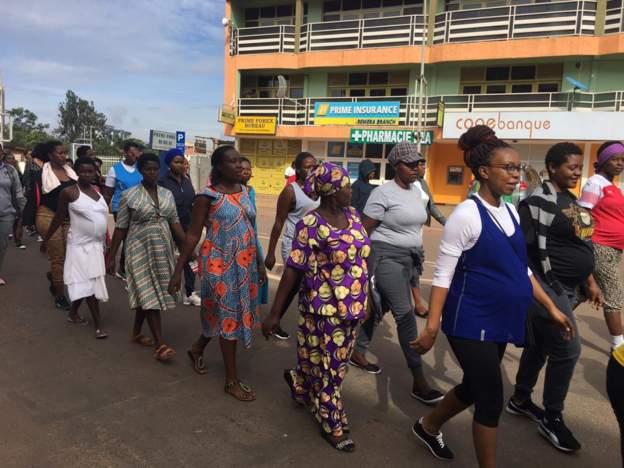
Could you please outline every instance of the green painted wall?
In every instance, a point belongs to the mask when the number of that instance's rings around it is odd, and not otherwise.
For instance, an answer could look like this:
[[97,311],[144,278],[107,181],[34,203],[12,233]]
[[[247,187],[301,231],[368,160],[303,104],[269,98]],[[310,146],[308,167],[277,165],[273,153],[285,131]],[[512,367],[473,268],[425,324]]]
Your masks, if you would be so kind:
[[306,97],[323,97],[327,96],[328,74],[325,72],[309,72],[307,75],[307,84]]
[[312,1],[308,0],[308,22],[322,22],[323,4],[323,0],[318,0]]
[[429,73],[427,73],[428,85],[428,95],[439,95],[458,94],[459,92],[460,73],[461,65],[454,63],[449,63],[445,64],[437,64],[429,67]]
[[607,91],[624,90],[624,58],[623,60],[613,61],[595,61],[593,64],[591,82],[591,89],[598,92]]

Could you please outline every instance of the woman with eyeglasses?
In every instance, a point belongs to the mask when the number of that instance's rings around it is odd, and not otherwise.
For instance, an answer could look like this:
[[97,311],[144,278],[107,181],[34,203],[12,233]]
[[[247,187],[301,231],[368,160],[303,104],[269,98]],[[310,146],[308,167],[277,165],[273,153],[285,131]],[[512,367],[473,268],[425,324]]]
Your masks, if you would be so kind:
[[350,360],[351,364],[371,374],[381,373],[381,367],[367,361],[365,354],[372,339],[375,327],[386,310],[391,310],[396,322],[400,345],[413,378],[411,396],[426,404],[434,404],[443,398],[443,394],[432,388],[425,378],[420,355],[408,345],[417,337],[416,321],[411,298],[411,282],[422,273],[421,256],[423,227],[427,220],[427,214],[420,191],[413,185],[418,177],[418,162],[421,157],[415,144],[403,142],[396,145],[387,157],[395,172],[395,178],[372,192],[364,209],[363,224],[372,242],[372,251],[369,266],[374,292],[375,311],[359,331],[355,350]]
[[438,459],[453,459],[454,455],[443,439],[441,426],[474,404],[474,414],[472,428],[476,454],[480,468],[492,468],[496,465],[497,427],[504,403],[502,374],[500,364],[508,343],[523,345],[525,340],[525,319],[532,297],[540,303],[559,333],[563,332],[569,338],[574,332],[571,321],[560,312],[529,270],[524,236],[519,224],[519,217],[513,205],[502,201],[502,196],[511,194],[519,179],[521,167],[518,153],[507,143],[497,138],[493,130],[486,126],[475,126],[460,137],[459,146],[464,152],[464,160],[480,184],[479,192],[457,206],[447,221],[441,242],[432,285],[427,326],[411,346],[422,355],[432,348],[441,325],[463,373],[462,382],[451,390],[434,410],[414,424],[413,432]]

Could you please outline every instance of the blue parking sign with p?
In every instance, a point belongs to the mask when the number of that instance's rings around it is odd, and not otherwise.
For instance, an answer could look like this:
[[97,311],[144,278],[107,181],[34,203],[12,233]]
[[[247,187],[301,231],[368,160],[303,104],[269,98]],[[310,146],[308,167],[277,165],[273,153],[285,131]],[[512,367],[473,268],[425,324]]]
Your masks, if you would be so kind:
[[185,132],[181,131],[176,131],[176,148],[180,150],[184,153],[185,149]]

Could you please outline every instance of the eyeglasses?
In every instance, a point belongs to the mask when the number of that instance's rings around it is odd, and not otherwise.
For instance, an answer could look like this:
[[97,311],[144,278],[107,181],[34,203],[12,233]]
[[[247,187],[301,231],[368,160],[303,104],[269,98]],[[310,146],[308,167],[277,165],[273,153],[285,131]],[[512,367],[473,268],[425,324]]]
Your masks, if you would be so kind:
[[504,169],[509,175],[511,175],[515,173],[520,174],[522,169],[522,166],[518,165],[508,164],[498,164],[500,165],[493,164],[489,164],[488,167],[500,168]]

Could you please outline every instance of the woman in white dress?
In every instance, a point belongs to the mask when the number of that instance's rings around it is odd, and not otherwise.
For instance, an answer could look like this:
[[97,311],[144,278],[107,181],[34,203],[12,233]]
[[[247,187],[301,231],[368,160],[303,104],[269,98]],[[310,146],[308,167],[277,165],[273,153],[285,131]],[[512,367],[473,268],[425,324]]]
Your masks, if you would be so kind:
[[99,301],[108,301],[108,295],[105,280],[105,264],[104,253],[108,211],[106,202],[93,183],[97,173],[94,161],[86,156],[76,160],[74,166],[78,174],[78,183],[63,190],[60,195],[58,209],[41,246],[41,251],[45,252],[48,240],[63,222],[68,212],[70,219],[70,226],[68,234],[64,272],[64,282],[67,287],[71,305],[68,321],[75,324],[87,324],[88,322],[77,313],[84,298],[92,315],[96,338],[100,339],[108,337],[100,325]]

